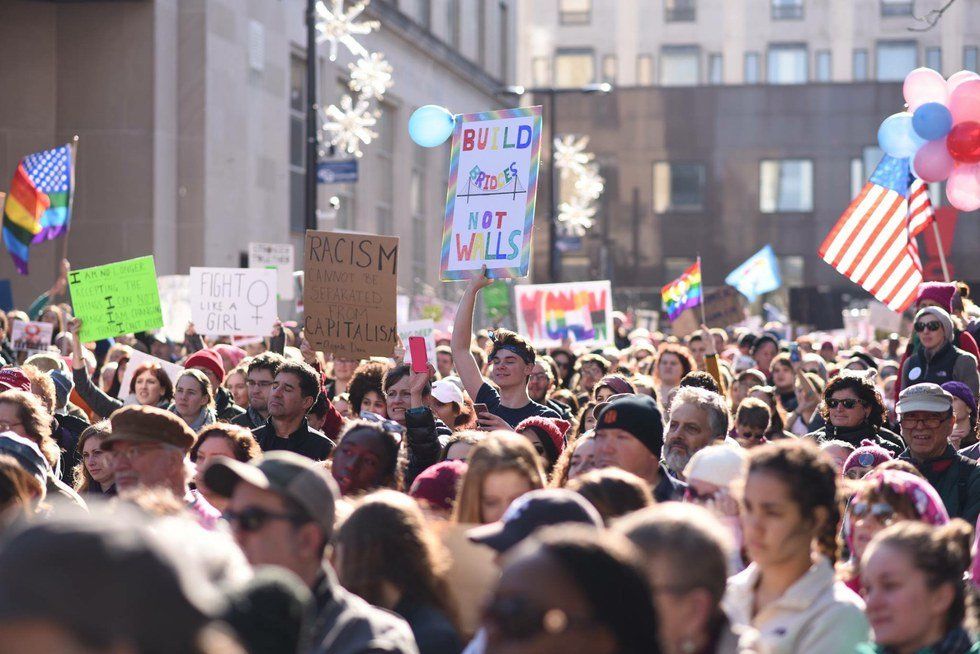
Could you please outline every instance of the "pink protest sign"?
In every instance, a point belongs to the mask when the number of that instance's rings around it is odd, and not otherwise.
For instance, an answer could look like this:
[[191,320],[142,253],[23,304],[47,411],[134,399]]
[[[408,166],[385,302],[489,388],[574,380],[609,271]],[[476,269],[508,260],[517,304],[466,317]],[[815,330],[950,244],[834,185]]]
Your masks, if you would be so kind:
[[533,346],[543,348],[560,346],[565,339],[582,345],[593,346],[610,344],[613,334],[611,285],[609,281],[593,281],[556,284],[520,285],[514,287],[518,332],[530,338]]

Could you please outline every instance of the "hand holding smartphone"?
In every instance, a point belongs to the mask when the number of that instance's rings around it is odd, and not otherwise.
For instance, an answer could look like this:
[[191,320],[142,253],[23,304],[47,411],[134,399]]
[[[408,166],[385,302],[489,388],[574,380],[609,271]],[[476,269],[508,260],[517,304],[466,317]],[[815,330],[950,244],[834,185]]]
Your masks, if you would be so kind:
[[428,371],[428,365],[429,365],[424,337],[420,336],[409,336],[409,350],[411,358],[411,368],[413,372],[420,373],[424,373]]

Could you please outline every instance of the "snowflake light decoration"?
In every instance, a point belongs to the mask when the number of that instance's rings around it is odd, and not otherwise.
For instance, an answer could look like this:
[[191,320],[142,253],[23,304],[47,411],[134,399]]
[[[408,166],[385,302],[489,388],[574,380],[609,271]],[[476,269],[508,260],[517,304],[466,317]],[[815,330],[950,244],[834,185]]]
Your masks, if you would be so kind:
[[593,163],[584,167],[582,174],[575,180],[574,185],[576,193],[591,200],[598,200],[604,190],[604,180],[598,171],[597,165]]
[[380,23],[376,21],[355,22],[371,0],[362,0],[352,5],[349,10],[344,11],[344,0],[330,0],[330,9],[322,0],[316,4],[316,12],[318,16],[315,26],[318,33],[317,42],[330,41],[330,61],[336,61],[339,45],[343,45],[354,55],[364,57],[368,55],[367,50],[355,39],[355,35],[365,35],[379,28]]
[[573,135],[567,135],[555,139],[553,151],[554,164],[557,169],[579,172],[592,160],[593,155],[584,151],[590,141],[587,136],[577,138]]
[[564,227],[566,232],[574,236],[581,236],[594,225],[595,208],[579,202],[577,198],[573,198],[568,202],[564,202],[559,205],[559,210],[558,221]]
[[377,122],[378,115],[370,110],[370,103],[366,100],[359,99],[356,104],[350,95],[345,94],[341,99],[339,105],[329,105],[324,112],[325,120],[322,130],[328,134],[330,144],[338,147],[358,158],[362,156],[361,144],[368,145],[379,135],[371,129]]
[[349,86],[351,90],[359,94],[366,99],[381,98],[393,84],[393,68],[385,59],[383,54],[375,52],[361,58],[357,62],[348,65],[351,72]]

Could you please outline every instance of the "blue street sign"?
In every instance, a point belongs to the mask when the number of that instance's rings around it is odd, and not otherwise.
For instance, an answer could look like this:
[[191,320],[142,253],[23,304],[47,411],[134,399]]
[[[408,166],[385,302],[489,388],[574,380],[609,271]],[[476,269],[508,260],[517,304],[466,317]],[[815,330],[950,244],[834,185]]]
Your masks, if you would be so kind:
[[323,184],[346,183],[358,182],[358,162],[355,158],[350,160],[322,161],[317,163],[317,175],[318,183]]
[[581,237],[564,236],[557,239],[555,245],[556,249],[564,253],[581,251],[583,246],[582,239]]

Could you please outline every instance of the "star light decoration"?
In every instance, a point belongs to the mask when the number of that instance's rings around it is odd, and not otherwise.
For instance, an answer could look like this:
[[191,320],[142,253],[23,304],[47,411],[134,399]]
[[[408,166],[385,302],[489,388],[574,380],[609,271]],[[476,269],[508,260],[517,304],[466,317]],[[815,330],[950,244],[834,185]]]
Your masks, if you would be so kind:
[[362,157],[361,144],[368,145],[379,135],[371,129],[377,122],[379,112],[371,111],[371,105],[368,100],[358,99],[356,104],[350,95],[345,94],[341,99],[340,106],[332,105],[328,106],[324,112],[326,120],[322,129],[329,134],[329,143],[357,157]]
[[351,72],[349,86],[352,90],[367,99],[376,98],[381,98],[393,84],[392,74],[393,70],[391,66],[385,59],[383,54],[375,52],[361,58],[356,62],[348,65]]
[[571,198],[559,205],[557,219],[566,234],[573,236],[582,236],[594,225],[597,209],[594,205],[604,191],[604,180],[600,174],[598,165],[593,161],[594,155],[586,151],[589,141],[587,136],[566,135],[555,139],[553,153],[554,165],[560,172],[562,188],[572,188]]
[[344,45],[352,54],[363,57],[368,55],[368,51],[355,39],[353,35],[366,35],[380,27],[380,23],[376,21],[355,22],[366,8],[370,0],[363,0],[352,5],[349,10],[344,11],[344,0],[330,0],[331,5],[330,9],[322,0],[316,4],[316,11],[318,18],[315,25],[318,43],[330,41],[330,61],[335,61],[338,54],[339,45]]

